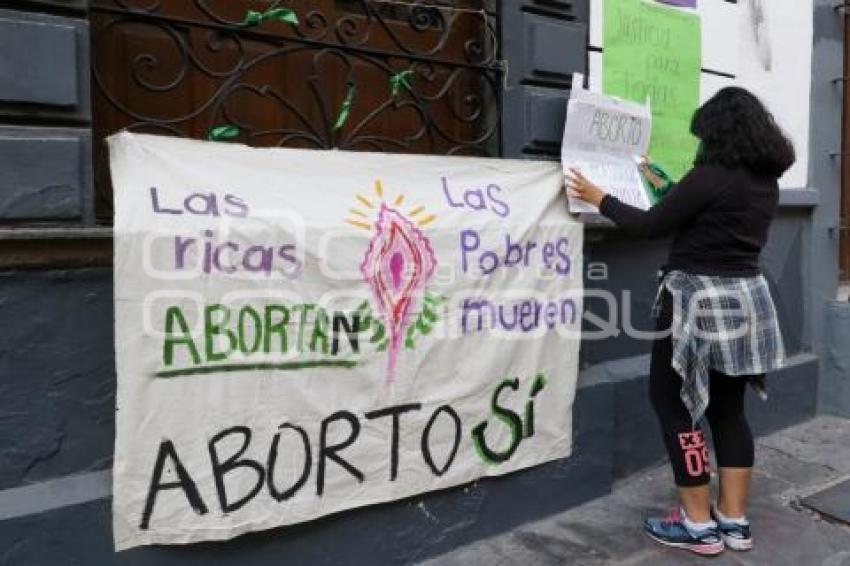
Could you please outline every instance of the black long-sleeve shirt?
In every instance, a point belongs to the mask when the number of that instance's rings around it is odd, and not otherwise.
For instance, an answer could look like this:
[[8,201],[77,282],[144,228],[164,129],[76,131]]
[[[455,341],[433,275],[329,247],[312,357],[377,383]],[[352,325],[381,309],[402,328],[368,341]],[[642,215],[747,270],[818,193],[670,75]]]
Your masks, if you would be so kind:
[[758,177],[743,169],[730,169],[717,165],[701,165],[694,168],[672,188],[662,200],[646,212],[630,206],[609,195],[602,200],[599,211],[626,232],[640,237],[661,238],[674,235],[666,268],[672,270],[680,270],[695,274],[749,277],[760,274],[759,257],[767,239],[768,230],[778,205],[779,190],[776,179]]

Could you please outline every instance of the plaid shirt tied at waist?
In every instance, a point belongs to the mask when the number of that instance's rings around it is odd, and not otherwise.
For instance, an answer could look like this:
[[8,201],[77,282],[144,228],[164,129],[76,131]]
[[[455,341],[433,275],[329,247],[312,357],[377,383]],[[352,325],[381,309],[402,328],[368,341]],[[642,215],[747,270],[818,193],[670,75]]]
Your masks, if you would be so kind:
[[[670,271],[661,281],[653,310],[654,318],[660,315],[663,291],[668,290],[673,297],[672,336],[672,366],[683,379],[681,397],[695,425],[702,417],[709,403],[709,387],[710,371],[715,370],[730,376],[750,376],[765,373],[785,365],[785,352],[774,303],[766,280],[763,275],[752,277],[731,277],[695,275],[679,271]],[[763,382],[754,384],[764,398]]]

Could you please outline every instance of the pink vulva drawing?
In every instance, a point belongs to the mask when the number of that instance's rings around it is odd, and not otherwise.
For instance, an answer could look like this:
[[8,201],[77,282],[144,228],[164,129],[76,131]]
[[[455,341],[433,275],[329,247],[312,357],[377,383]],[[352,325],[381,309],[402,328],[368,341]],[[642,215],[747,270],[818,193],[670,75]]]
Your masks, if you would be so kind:
[[437,260],[427,237],[409,220],[399,212],[382,204],[375,225],[375,231],[361,266],[361,271],[370,287],[389,334],[387,382],[395,381],[397,361],[405,333],[411,322],[411,316],[421,305],[423,288],[433,275]]

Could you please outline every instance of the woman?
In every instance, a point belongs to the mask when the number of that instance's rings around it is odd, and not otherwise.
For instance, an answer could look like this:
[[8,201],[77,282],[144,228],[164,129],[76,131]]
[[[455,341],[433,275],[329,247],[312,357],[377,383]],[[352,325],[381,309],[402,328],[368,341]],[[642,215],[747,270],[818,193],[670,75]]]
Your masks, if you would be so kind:
[[[574,170],[565,178],[569,194],[592,204],[627,233],[647,237],[674,236],[655,308],[659,331],[667,331],[653,343],[649,390],[679,490],[681,506],[664,519],[650,518],[643,523],[646,533],[658,542],[704,554],[718,554],[726,547],[747,551],[753,544],[746,513],[754,456],[753,438],[744,413],[745,383],[763,384],[765,373],[783,364],[784,352],[769,288],[759,269],[759,258],[778,204],[778,178],[795,162],[794,148],[759,100],[745,89],[730,86],[720,91],[694,113],[690,130],[701,142],[692,170],[647,212],[624,204]],[[720,482],[717,505],[710,504],[708,450],[697,424],[705,415],[713,437]],[[642,170],[651,182],[659,181],[643,164]]]

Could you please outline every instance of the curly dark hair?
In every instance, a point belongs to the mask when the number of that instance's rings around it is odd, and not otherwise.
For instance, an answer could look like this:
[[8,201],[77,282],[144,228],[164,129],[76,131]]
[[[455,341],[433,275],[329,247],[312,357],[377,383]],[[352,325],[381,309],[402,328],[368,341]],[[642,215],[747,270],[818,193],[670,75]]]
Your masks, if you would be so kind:
[[776,123],[772,115],[758,98],[747,90],[739,87],[726,87],[719,91],[694,113],[689,131],[702,141],[694,165],[718,164],[731,168],[745,168],[757,175],[779,177],[796,161],[794,146]]

